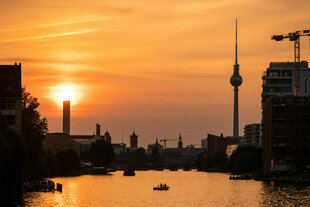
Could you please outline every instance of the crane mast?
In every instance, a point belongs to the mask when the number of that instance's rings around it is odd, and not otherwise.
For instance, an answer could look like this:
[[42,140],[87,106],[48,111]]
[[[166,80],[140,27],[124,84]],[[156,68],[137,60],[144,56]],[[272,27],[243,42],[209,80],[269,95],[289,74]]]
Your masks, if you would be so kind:
[[166,142],[169,141],[176,141],[180,139],[163,139],[161,140],[160,141],[160,142],[164,142],[164,147],[166,150]]

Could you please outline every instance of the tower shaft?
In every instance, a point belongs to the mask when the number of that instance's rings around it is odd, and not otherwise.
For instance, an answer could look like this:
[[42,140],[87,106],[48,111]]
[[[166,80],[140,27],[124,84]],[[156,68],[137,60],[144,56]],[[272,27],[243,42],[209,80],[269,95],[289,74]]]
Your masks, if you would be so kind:
[[238,104],[238,87],[234,87],[234,113],[233,130],[233,137],[239,137],[239,121]]
[[66,134],[70,135],[70,101],[64,101],[63,104],[63,133],[67,133]]

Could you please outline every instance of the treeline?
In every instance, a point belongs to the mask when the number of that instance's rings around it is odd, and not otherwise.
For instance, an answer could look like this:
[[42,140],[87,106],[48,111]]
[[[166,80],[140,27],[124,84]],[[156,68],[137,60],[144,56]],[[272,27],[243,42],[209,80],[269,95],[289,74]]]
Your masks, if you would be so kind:
[[214,155],[216,156],[208,156],[207,151],[200,153],[196,160],[196,166],[199,171],[218,172],[229,172],[235,174],[241,174],[246,175],[244,174],[250,175],[248,174],[255,175],[262,173],[262,166],[263,162],[262,157],[263,157],[262,152],[262,148],[258,147],[250,146],[239,146],[232,154],[229,159],[225,153],[219,154]]
[[163,162],[158,149],[156,146],[154,146],[150,155],[147,154],[145,149],[141,147],[137,149],[133,150],[128,149],[124,152],[118,153],[120,154],[115,154],[111,145],[103,140],[97,140],[91,144],[90,151],[82,153],[81,157],[81,161],[86,162],[91,162],[92,166],[99,167],[107,167],[107,168],[111,167],[119,169],[119,168],[148,169],[157,168],[163,166]]
[[163,167],[163,161],[161,156],[160,156],[158,148],[155,146],[153,146],[152,151],[149,155],[147,154],[145,149],[141,147],[135,150],[128,150],[117,155],[114,164],[117,166],[124,168],[128,168],[141,169],[141,170],[146,169],[158,169]]

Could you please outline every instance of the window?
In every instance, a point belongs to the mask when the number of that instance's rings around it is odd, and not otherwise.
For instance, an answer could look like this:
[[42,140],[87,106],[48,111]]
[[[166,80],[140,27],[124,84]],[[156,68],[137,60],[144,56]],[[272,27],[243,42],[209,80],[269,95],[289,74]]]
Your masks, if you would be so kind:
[[270,72],[269,76],[276,77],[278,76],[278,73],[276,72]]
[[5,117],[8,124],[11,125],[15,125],[15,115],[4,115],[4,117]]
[[15,99],[13,98],[9,99],[11,98],[2,98],[4,99],[0,99],[0,109],[15,109],[16,105],[15,104]]

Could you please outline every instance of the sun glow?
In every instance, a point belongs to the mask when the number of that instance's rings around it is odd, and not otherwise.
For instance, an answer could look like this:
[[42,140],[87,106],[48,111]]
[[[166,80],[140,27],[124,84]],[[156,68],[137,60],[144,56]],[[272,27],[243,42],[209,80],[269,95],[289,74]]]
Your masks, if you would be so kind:
[[57,91],[56,93],[56,97],[59,103],[60,102],[62,105],[63,101],[69,101],[73,102],[75,97],[75,93],[72,87],[68,86],[61,86],[60,85],[58,93]]

